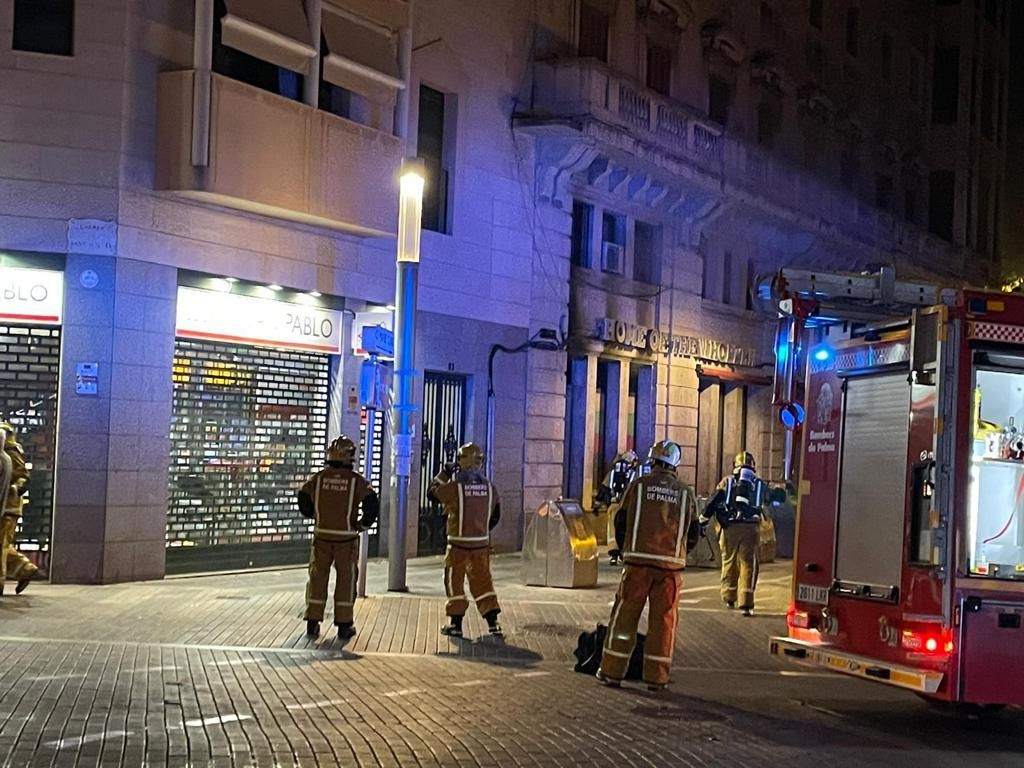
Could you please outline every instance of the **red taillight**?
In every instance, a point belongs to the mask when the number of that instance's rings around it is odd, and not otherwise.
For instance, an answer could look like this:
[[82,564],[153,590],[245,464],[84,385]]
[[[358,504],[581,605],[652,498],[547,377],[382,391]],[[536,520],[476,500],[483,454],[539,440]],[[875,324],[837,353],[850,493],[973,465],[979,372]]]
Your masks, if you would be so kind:
[[789,626],[795,628],[808,629],[812,627],[811,615],[808,612],[791,609],[787,615],[787,621]]
[[951,632],[941,629],[931,629],[927,630],[902,630],[902,649],[915,653],[939,656],[952,654],[954,647]]

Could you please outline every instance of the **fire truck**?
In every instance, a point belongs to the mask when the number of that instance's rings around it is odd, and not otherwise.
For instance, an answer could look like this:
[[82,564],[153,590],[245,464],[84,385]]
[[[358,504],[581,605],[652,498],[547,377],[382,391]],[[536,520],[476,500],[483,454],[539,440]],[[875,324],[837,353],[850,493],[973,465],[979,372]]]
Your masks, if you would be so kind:
[[[874,275],[826,275],[786,269],[771,282],[780,316],[776,395],[785,421],[800,431],[797,540],[793,564],[793,601],[787,615],[788,635],[771,639],[771,652],[840,672],[904,688],[931,699],[982,706],[1024,705],[1024,326],[1024,296],[898,282],[890,269]],[[796,391],[802,368],[804,393]]]

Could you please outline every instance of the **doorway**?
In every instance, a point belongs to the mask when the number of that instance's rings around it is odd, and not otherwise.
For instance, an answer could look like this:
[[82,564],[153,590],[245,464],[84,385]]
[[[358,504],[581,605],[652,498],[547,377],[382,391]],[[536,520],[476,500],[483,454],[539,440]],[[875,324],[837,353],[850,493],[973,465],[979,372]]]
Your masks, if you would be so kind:
[[442,507],[428,498],[429,484],[443,466],[454,462],[459,448],[465,440],[467,377],[457,374],[426,372],[424,379],[424,388],[420,480],[420,498],[418,524],[418,555],[442,554],[446,549],[447,540],[445,524],[446,520]]

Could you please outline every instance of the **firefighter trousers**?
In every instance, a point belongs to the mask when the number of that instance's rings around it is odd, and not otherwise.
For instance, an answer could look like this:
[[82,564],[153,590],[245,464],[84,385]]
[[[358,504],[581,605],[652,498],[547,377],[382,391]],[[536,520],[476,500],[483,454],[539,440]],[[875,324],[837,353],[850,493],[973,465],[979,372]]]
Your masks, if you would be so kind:
[[345,541],[328,541],[315,538],[312,545],[306,596],[306,607],[305,620],[323,621],[328,594],[328,586],[331,566],[336,570],[336,580],[334,596],[334,624],[352,623],[358,570],[358,538]]
[[19,580],[30,578],[38,571],[37,566],[15,548],[13,544],[18,520],[15,515],[3,515],[0,527],[0,584],[8,579]]
[[624,679],[636,642],[637,626],[645,606],[649,601],[648,632],[644,648],[644,679],[648,684],[665,685],[669,682],[678,616],[678,599],[682,584],[682,571],[627,564],[624,568],[614,603],[601,661],[600,672],[606,677],[616,680]]
[[758,554],[760,538],[760,526],[754,523],[735,523],[722,529],[720,537],[720,545],[722,561],[722,573],[721,592],[722,600],[727,603],[738,603],[741,609],[754,609],[754,594],[759,571]]
[[499,609],[499,605],[491,576],[489,559],[490,547],[466,548],[450,545],[446,549],[444,578],[447,600],[445,608],[447,616],[463,616],[468,608],[468,600],[465,594],[465,581],[468,575],[470,592],[482,616]]

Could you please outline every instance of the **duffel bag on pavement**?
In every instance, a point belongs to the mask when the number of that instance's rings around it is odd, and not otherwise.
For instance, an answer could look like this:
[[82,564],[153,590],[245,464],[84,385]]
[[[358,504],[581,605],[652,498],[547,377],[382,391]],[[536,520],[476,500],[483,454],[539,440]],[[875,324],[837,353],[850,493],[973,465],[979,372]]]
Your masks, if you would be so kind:
[[[599,623],[594,631],[581,633],[574,654],[577,660],[574,671],[589,675],[596,675],[601,662],[602,650],[608,627]],[[636,644],[631,656],[625,679],[638,681],[643,679],[643,662],[645,639],[645,635],[638,633]]]

